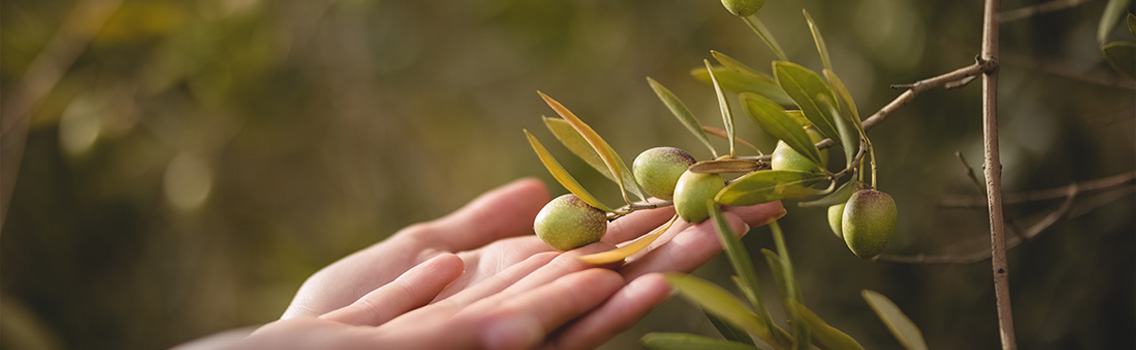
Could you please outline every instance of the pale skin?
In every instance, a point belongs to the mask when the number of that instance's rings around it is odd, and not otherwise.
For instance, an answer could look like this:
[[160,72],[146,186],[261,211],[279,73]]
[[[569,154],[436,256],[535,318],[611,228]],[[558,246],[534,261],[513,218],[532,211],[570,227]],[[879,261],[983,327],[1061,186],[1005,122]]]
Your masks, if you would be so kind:
[[[695,225],[679,222],[667,232],[670,240],[624,263],[597,267],[578,262],[577,256],[613,249],[614,244],[632,240],[660,225],[675,214],[672,208],[638,211],[612,222],[603,241],[567,252],[553,250],[531,232],[536,213],[550,200],[549,190],[539,180],[520,180],[488,192],[452,214],[436,220],[407,227],[387,239],[337,261],[314,274],[304,283],[280,320],[261,327],[254,332],[230,331],[181,346],[185,348],[298,349],[321,348],[351,349],[376,348],[421,349],[455,348],[474,349],[593,349],[633,325],[653,307],[665,300],[672,292],[660,272],[688,272],[712,259],[722,248],[710,221]],[[779,201],[750,207],[726,208],[725,217],[735,231],[744,234],[749,226],[760,226],[786,214]]]

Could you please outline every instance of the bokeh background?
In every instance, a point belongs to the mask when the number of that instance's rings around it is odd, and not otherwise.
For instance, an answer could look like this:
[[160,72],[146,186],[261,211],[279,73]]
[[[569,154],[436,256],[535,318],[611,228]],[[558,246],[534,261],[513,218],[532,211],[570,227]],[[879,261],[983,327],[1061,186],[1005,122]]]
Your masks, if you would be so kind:
[[[587,186],[614,204],[618,189],[557,144],[538,116],[552,114],[534,92],[539,89],[555,97],[592,125],[628,162],[642,149],[663,145],[681,146],[703,160],[709,156],[659,102],[644,80],[649,75],[675,91],[707,125],[720,125],[713,90],[688,75],[715,48],[766,72],[773,56],[750,30],[715,1],[567,0],[366,1],[160,0],[4,0],[0,5],[0,85],[3,89],[4,158],[23,151],[18,167],[5,161],[1,177],[12,187],[0,238],[0,346],[6,349],[161,349],[221,330],[271,321],[280,315],[302,281],[316,270],[405,226],[448,213],[484,191],[520,177],[539,177],[557,193],[566,193],[540,165],[521,133],[527,127]],[[1136,170],[1136,85],[1104,63],[1094,36],[1106,1],[1092,0],[1073,8],[1003,24],[1000,119],[1006,192],[1044,189]],[[1019,343],[1029,349],[1134,348],[1136,316],[1136,201],[1130,184],[1077,198],[1072,216],[1010,252],[1011,288]],[[808,306],[870,348],[900,347],[860,297],[861,288],[889,295],[921,328],[932,348],[996,348],[999,341],[989,263],[937,266],[879,263],[857,259],[827,228],[824,211],[791,204],[783,225]],[[888,85],[912,82],[973,63],[981,36],[981,1],[769,1],[759,14],[793,59],[819,71],[820,63],[800,10],[807,7],[825,35],[835,65],[866,116],[899,94]],[[881,188],[893,195],[900,206],[899,230],[888,254],[967,253],[989,245],[984,209],[942,209],[944,199],[979,195],[953,153],[960,150],[976,167],[981,165],[980,86],[975,83],[959,89],[928,91],[870,132],[879,151]],[[677,331],[716,335],[698,309],[675,297],[605,347],[633,349],[646,331]],[[1008,205],[1006,210],[1021,227],[1030,226],[1060,206],[1061,200]],[[720,256],[696,274],[729,286],[729,264]],[[740,116],[740,135],[769,151],[775,142]],[[752,251],[773,246],[766,228],[754,228],[745,241]],[[1042,2],[1006,0],[1004,10]],[[1110,40],[1136,40],[1118,26]],[[758,259],[762,282],[772,286],[766,266]],[[25,143],[18,125],[28,125]]]

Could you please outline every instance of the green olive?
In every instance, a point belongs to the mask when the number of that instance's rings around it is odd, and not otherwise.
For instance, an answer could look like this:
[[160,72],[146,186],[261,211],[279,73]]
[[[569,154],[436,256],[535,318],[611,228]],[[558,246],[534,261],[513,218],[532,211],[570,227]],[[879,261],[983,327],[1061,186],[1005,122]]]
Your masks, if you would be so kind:
[[559,250],[566,251],[599,241],[605,235],[607,228],[606,214],[601,210],[591,206],[573,194],[566,194],[552,200],[542,208],[535,219],[534,228],[535,234],[548,245]]
[[766,0],[722,0],[723,6],[732,14],[742,17],[747,17],[756,13],[764,4]]
[[[783,141],[778,141],[777,145],[772,155],[770,163],[773,170],[789,170],[819,173],[821,168],[806,157],[795,150]],[[805,131],[814,143],[824,139],[817,131],[810,128]],[[822,164],[827,164],[828,156],[827,149],[820,151]]]
[[836,236],[843,238],[842,225],[843,212],[844,212],[847,203],[843,203],[835,205],[828,207],[828,222],[831,229]]
[[710,217],[706,201],[713,199],[725,186],[725,181],[720,174],[702,174],[686,171],[680,178],[675,188],[674,199],[674,205],[677,213],[683,220],[689,223],[698,223]]
[[884,192],[868,189],[862,189],[853,194],[846,203],[842,218],[842,230],[845,241],[852,252],[859,257],[865,259],[873,257],[881,253],[888,245],[894,234],[897,220],[897,207],[892,197]]
[[637,156],[633,163],[633,172],[636,182],[650,195],[663,200],[669,200],[673,198],[676,184],[688,167],[695,163],[695,158],[683,150],[672,147],[656,147],[644,151]]

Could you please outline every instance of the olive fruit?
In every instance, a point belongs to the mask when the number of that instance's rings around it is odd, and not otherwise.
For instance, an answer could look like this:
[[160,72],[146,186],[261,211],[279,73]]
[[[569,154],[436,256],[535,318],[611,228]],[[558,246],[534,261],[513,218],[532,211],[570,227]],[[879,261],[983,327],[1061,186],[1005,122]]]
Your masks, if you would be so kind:
[[652,196],[664,200],[669,200],[673,198],[676,184],[688,167],[695,163],[695,158],[681,149],[672,147],[656,147],[644,151],[635,158],[632,171],[635,179],[642,189]]
[[895,202],[891,196],[883,192],[870,189],[863,189],[854,193],[845,204],[841,225],[844,239],[851,251],[860,258],[871,258],[881,253],[887,246],[894,234],[897,218],[897,210]]
[[[819,173],[821,168],[806,157],[795,150],[783,141],[778,141],[777,145],[772,155],[770,163],[773,170],[790,170]],[[805,131],[814,143],[823,139],[819,133],[811,128]],[[821,160],[822,164],[827,164],[828,155],[826,150],[820,150]]]
[[732,14],[742,17],[747,17],[756,13],[764,4],[766,0],[722,0],[723,6]]
[[725,186],[725,179],[720,174],[702,174],[685,171],[679,179],[674,192],[674,202],[675,210],[682,219],[689,223],[698,223],[710,217],[706,201],[713,199]]
[[843,214],[847,203],[842,203],[828,207],[828,222],[831,229],[836,236],[843,238],[842,222]]
[[535,219],[534,228],[535,234],[548,245],[559,250],[566,251],[599,241],[605,235],[607,228],[606,212],[591,206],[573,194],[566,194],[552,200],[542,208]]

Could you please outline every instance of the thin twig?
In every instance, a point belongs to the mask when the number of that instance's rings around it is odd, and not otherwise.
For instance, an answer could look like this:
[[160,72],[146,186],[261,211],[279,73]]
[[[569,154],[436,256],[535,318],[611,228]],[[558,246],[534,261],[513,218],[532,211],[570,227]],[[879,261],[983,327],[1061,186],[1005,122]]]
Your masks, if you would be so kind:
[[29,67],[4,101],[0,117],[0,165],[3,173],[0,177],[0,228],[6,219],[13,190],[20,165],[29,125],[30,115],[54,88],[106,22],[119,7],[124,0],[88,0],[77,3],[64,21]]
[[1080,6],[1093,0],[1055,0],[1048,2],[1042,3],[1011,10],[1005,11],[1000,14],[1000,22],[1005,23],[1028,18],[1041,14],[1062,10]]
[[669,201],[653,202],[638,202],[623,206],[610,213],[607,214],[608,221],[612,221],[621,217],[629,214],[637,210],[655,209],[665,207],[672,206],[674,201],[667,200]]
[[[1136,182],[1136,171],[1132,171],[1094,180],[1086,181],[1063,186],[1039,190],[1005,195],[1003,200],[1003,204],[1017,204],[1065,198],[1070,188],[1075,188],[1081,193],[1109,190]],[[972,208],[985,206],[984,202],[974,198],[948,197],[941,202],[940,207],[945,208]]]
[[[976,63],[950,72],[910,84],[892,85],[896,88],[905,88],[905,91],[870,117],[862,122],[865,131],[880,123],[899,108],[913,99],[922,92],[939,87],[987,72],[992,71],[997,67],[997,62],[979,59]],[[825,149],[836,144],[832,139],[826,139],[816,143],[817,148]]]
[[[985,156],[984,171],[986,179],[991,243],[993,277],[1001,341],[1003,350],[1017,350],[1013,323],[1013,319],[1008,276],[1009,272],[1007,263],[1002,209],[1001,186],[1002,166],[1000,162],[997,122],[997,93],[998,71],[994,69],[985,73],[982,80],[984,152]],[[982,46],[980,62],[992,62],[996,65],[999,54],[999,0],[986,0],[984,8]]]

